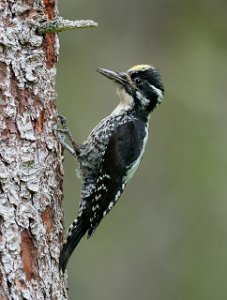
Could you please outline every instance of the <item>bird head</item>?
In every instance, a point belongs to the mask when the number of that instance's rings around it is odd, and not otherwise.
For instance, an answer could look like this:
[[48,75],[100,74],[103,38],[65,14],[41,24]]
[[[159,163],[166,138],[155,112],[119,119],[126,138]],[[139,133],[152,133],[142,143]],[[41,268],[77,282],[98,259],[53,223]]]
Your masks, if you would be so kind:
[[164,88],[161,80],[160,75],[156,69],[152,66],[148,65],[137,65],[124,72],[117,72],[102,68],[98,68],[97,71],[114,82],[117,86],[117,93],[120,99],[120,103],[126,110],[132,108],[133,108],[145,111],[149,114],[156,107],[161,103],[164,92]]

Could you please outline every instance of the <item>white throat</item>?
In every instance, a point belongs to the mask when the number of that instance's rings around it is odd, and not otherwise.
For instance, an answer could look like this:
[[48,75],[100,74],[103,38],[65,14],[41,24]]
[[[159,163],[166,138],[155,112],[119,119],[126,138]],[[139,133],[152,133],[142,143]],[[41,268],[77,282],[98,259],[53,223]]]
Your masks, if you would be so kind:
[[119,104],[111,114],[111,116],[119,115],[120,114],[131,108],[133,103],[133,97],[127,93],[126,93],[124,89],[121,89],[117,87],[117,94],[120,100],[120,102]]

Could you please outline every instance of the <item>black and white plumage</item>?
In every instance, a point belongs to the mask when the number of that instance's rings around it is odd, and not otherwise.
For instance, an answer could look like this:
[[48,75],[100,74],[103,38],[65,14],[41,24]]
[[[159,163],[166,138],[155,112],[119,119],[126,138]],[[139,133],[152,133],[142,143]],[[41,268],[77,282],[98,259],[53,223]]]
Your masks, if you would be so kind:
[[154,67],[147,65],[137,65],[126,72],[119,73],[103,69],[96,70],[117,84],[117,93],[120,99],[120,103],[112,113],[98,124],[92,131],[85,142],[80,145],[72,142],[74,152],[75,152],[80,165],[80,172],[83,184],[78,216],[69,228],[67,239],[63,246],[60,257],[60,266],[64,272],[71,254],[83,236],[87,232],[89,237],[92,235],[104,216],[111,210],[119,198],[129,180],[133,175],[142,160],[143,155],[148,136],[148,127],[149,117],[154,108],[160,104],[164,91],[159,74]]

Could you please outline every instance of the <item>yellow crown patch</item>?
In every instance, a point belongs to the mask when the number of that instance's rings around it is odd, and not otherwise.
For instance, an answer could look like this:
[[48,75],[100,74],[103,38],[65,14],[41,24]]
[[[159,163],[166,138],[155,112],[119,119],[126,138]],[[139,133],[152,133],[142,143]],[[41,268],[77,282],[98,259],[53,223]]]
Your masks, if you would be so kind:
[[143,64],[139,65],[136,65],[130,68],[128,71],[129,72],[144,71],[148,69],[153,69],[153,67],[149,65]]

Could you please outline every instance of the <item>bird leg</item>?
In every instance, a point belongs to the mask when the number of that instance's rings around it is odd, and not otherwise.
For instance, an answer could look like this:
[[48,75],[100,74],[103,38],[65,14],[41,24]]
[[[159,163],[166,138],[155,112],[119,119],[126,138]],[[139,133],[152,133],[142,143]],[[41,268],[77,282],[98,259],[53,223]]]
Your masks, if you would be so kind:
[[[67,126],[67,121],[65,117],[61,115],[58,115],[58,119],[59,119],[62,126],[62,128],[58,128],[59,136],[59,138],[60,142],[65,149],[69,151],[72,155],[76,157],[79,151],[79,149],[80,145],[75,141],[72,135]],[[66,143],[63,135],[65,135],[69,140],[72,146],[72,147],[70,146]]]

